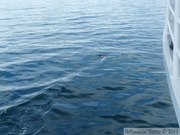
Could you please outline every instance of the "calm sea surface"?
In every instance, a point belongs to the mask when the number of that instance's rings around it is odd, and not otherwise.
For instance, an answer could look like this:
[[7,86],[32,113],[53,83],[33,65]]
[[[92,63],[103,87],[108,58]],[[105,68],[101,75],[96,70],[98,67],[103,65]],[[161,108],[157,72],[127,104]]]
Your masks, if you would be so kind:
[[1,0],[0,3],[0,135],[34,135],[32,134],[44,135],[122,135],[124,127],[178,127],[167,84],[162,55],[162,35],[164,24],[166,5],[166,0]]

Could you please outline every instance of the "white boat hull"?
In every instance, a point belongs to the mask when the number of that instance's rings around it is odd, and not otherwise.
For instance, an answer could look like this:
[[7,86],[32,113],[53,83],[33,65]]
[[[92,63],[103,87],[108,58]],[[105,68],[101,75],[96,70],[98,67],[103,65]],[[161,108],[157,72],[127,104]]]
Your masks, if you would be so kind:
[[180,93],[178,91],[180,87],[179,85],[180,81],[176,79],[173,78],[169,73],[169,72],[166,62],[165,57],[164,55],[165,66],[167,79],[170,93],[171,95],[171,97],[175,111],[176,115],[179,125],[180,128],[180,102],[179,100],[180,96],[177,95],[180,95]]
[[163,38],[163,53],[164,61],[166,72],[166,74],[168,82],[169,89],[171,97],[175,111],[176,115],[179,125],[180,127],[180,78],[176,76],[173,75],[173,57],[174,49],[173,51],[170,47],[170,42],[171,42],[170,38],[167,37],[170,36],[167,32],[167,27],[165,27]]

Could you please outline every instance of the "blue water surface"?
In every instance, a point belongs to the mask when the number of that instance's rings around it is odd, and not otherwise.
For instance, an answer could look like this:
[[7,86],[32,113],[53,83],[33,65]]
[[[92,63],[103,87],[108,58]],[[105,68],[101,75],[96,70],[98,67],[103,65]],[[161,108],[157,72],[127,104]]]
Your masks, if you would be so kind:
[[1,0],[0,3],[0,112],[0,135],[31,135],[35,134],[42,135],[123,135],[123,128],[130,127],[138,128],[151,127],[159,128],[174,127],[178,127],[167,84],[162,55],[162,36],[164,25],[166,6],[166,0],[7,0]]

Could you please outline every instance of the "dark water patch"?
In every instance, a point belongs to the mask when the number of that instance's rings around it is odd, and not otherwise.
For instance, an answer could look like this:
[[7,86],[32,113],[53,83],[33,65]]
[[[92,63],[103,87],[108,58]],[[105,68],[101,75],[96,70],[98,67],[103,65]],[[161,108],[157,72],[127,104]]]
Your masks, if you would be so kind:
[[64,93],[71,94],[75,91],[67,89],[66,87],[62,87],[61,93]]
[[121,115],[116,115],[112,116],[101,116],[101,118],[107,119],[111,119],[117,122],[122,123],[126,123],[131,121],[131,118],[129,116]]
[[[73,130],[73,135],[80,134],[86,134],[88,135],[93,134],[93,132],[95,132],[90,129],[94,129],[95,126],[107,126],[112,123],[108,122],[100,121],[82,121],[76,120],[78,121],[68,121],[54,122],[50,124],[52,125],[48,124],[47,123],[47,127],[48,127],[52,130],[51,133],[52,133],[53,131],[56,134],[60,135],[63,134],[69,134],[71,135]],[[57,125],[59,128],[54,129],[53,126],[53,125]],[[43,134],[45,132],[49,133],[51,132],[49,132],[45,130],[41,133]],[[45,129],[47,129],[46,127]]]
[[161,101],[154,103],[147,104],[149,105],[147,106],[150,106],[154,108],[163,109],[171,107],[170,106],[170,104],[165,102],[159,102]]
[[115,120],[118,119],[129,119],[130,117],[129,116],[121,115],[117,115],[113,116],[100,116],[103,118],[110,118]]
[[128,115],[115,114],[117,115],[109,116],[99,116],[104,119],[108,119],[118,123],[122,126],[119,126],[120,130],[123,126],[121,125],[127,125],[128,128],[129,123],[133,124],[135,126],[132,126],[137,128],[138,126],[139,128],[142,127],[148,126],[147,127],[151,125],[151,123],[150,123],[146,120],[142,120],[127,116]]
[[121,86],[114,87],[110,87],[106,86],[106,87],[99,88],[96,90],[107,90],[116,91],[120,91],[126,89],[125,87]]
[[60,95],[59,97],[67,99],[79,99],[79,96],[75,95]]
[[111,135],[112,133],[108,131],[106,131],[105,134],[107,135]]
[[93,93],[84,93],[77,95],[80,97],[78,98],[83,98],[87,99],[90,98],[88,99],[93,98],[91,97],[95,94]]
[[132,120],[132,122],[136,123],[140,123],[146,125],[144,124],[148,124],[148,122],[143,120]]
[[63,111],[59,109],[54,108],[50,111],[52,111],[57,114],[60,115],[62,115],[62,117],[68,117],[69,116],[71,118],[70,116],[72,115],[67,112]]
[[174,127],[178,128],[179,128],[179,127],[178,123],[174,123],[176,122],[172,123],[169,123],[164,126],[165,127],[173,127],[176,128]]
[[74,95],[70,94],[72,95],[67,95],[61,94],[60,93],[59,98],[63,97],[61,98],[74,99],[89,99],[87,98],[91,99],[92,95],[93,95],[95,94],[91,94],[85,93],[87,94],[82,94]]
[[14,76],[16,73],[5,71],[0,71],[0,77],[8,78]]

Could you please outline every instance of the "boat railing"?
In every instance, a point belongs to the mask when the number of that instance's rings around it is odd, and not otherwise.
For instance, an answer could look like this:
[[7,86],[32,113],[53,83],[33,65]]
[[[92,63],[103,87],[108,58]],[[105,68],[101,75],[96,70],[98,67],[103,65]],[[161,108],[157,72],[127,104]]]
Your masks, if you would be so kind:
[[172,73],[173,77],[178,78],[176,79],[180,79],[180,7],[179,9],[180,5],[180,0],[168,0],[168,7],[166,21],[167,31],[168,29],[167,33],[170,35],[171,39],[170,37],[173,47],[172,48],[173,53],[172,62],[173,60],[172,71],[173,69]]

